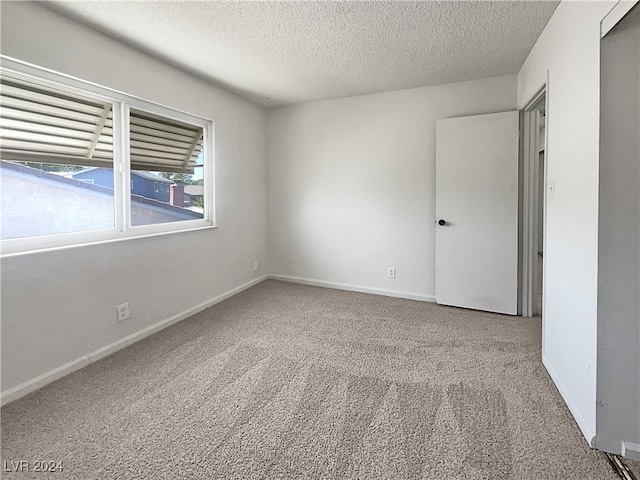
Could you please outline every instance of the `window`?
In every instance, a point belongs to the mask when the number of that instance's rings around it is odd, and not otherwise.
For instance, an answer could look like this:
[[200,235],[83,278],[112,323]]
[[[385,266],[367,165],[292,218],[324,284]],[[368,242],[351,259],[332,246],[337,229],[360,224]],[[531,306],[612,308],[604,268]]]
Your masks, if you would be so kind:
[[[203,185],[202,156],[203,128],[131,108],[129,115],[131,165],[131,176],[135,179],[131,197],[131,219],[134,226],[178,221],[188,219],[203,219],[204,208],[190,208],[185,205],[184,188],[186,184]],[[152,205],[158,208],[150,209],[150,199],[158,201]]]
[[[213,226],[212,197],[212,153],[213,125],[211,121],[45,71],[41,78],[22,71],[4,68],[0,80],[0,169],[2,254],[9,254]],[[185,187],[196,186],[204,191],[203,202],[194,205],[186,200]]]

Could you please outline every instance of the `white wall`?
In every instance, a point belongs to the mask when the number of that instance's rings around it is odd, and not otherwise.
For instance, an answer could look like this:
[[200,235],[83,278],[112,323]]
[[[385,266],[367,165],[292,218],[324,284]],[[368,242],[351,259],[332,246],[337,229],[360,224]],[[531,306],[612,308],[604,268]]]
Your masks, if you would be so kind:
[[[268,185],[270,214],[269,233],[272,273],[288,278],[293,277],[304,281],[433,301],[434,285],[435,120],[442,118],[514,110],[516,106],[516,76],[507,76],[489,79],[318,102],[269,110],[267,132]],[[386,278],[387,266],[397,267],[397,279]]]
[[549,77],[546,125],[548,131],[547,158],[547,180],[555,182],[555,196],[550,198],[547,190],[547,200],[543,321],[543,360],[587,440],[592,442],[596,425],[596,346],[598,237],[599,85],[599,62],[600,22],[616,2],[561,2],[524,64],[518,76],[518,103],[522,108]]
[[[143,239],[11,258],[2,260],[2,392],[8,390],[164,320],[171,318],[258,278],[252,267],[254,259],[266,262],[266,212],[265,111],[241,98],[186,74],[32,3],[2,2],[1,48],[3,54],[215,120],[216,204],[218,229]],[[115,306],[126,301],[130,302],[132,319],[120,324],[116,322]]]

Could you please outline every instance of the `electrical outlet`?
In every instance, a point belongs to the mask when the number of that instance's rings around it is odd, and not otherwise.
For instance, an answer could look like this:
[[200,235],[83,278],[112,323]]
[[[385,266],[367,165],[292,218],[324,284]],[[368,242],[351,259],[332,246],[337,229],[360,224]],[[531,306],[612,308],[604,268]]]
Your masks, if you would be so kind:
[[396,277],[396,268],[394,267],[388,267],[387,270],[387,277],[393,279],[397,278]]
[[119,322],[121,322],[130,318],[130,313],[129,306],[128,302],[117,306],[118,323]]
[[258,272],[259,268],[259,262],[260,261],[256,260],[253,263],[253,270],[254,272]]

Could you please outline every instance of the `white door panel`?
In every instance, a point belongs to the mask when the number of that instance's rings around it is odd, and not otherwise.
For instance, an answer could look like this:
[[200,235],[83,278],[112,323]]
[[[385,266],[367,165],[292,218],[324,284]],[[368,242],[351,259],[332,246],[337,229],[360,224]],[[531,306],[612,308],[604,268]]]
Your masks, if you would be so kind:
[[447,222],[443,227],[436,222],[436,301],[440,304],[517,315],[518,248],[518,111],[444,119],[436,123],[436,221],[443,219]]

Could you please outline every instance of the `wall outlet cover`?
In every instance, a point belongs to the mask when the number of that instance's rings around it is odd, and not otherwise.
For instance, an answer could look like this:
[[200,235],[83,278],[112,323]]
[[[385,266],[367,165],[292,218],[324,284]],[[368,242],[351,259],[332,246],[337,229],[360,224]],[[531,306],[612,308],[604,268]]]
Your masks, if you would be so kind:
[[117,318],[118,322],[121,322],[130,318],[130,311],[128,302],[125,303],[118,306],[117,307]]

